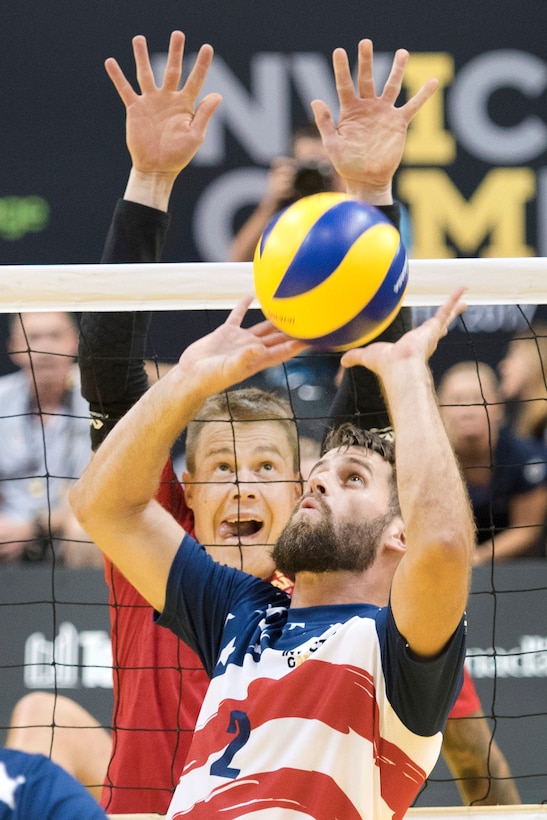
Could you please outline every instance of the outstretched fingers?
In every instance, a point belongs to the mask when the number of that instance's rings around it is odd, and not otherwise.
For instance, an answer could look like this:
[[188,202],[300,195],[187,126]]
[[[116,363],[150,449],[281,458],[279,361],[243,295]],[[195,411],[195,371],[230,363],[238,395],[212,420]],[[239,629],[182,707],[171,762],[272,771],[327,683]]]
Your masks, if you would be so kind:
[[[254,337],[261,346],[277,354],[280,362],[310,347],[304,342],[292,338],[274,326],[267,319],[248,328],[249,335]],[[231,312],[226,321],[227,325],[240,327],[254,298],[254,295],[247,295],[238,302]]]
[[298,345],[301,344],[305,347],[304,343],[299,342],[274,326],[268,321],[264,321],[253,326],[250,329],[254,336],[266,347],[274,347],[282,343],[296,341]]
[[[382,98],[387,102],[394,106],[402,88],[404,75],[406,70],[410,56],[408,51],[404,49],[398,49],[395,54],[391,70],[383,89]],[[410,122],[415,115],[433,95],[438,87],[438,80],[435,78],[430,78],[400,109],[406,116],[407,122]]]
[[335,137],[337,130],[332,115],[328,106],[323,100],[314,100],[310,103],[315,122],[324,144],[328,144]]
[[358,49],[358,74],[357,83],[359,96],[363,99],[373,99],[376,95],[373,72],[373,45],[371,39],[364,39],[359,42]]
[[176,30],[171,33],[162,86],[166,91],[176,91],[180,83],[182,74],[182,64],[184,52],[185,40],[185,36],[182,31]]
[[332,57],[336,88],[340,104],[341,110],[351,105],[356,97],[354,86],[347,53],[343,48],[336,48],[333,53]]
[[204,137],[209,122],[222,101],[221,95],[217,93],[210,93],[203,98],[195,110],[192,125],[192,129],[195,133],[200,134]]
[[450,295],[450,296],[437,310],[433,318],[439,325],[441,336],[446,335],[449,327],[453,320],[467,309],[467,304],[461,299],[466,290],[466,287],[460,287]]
[[398,49],[395,54],[390,73],[384,87],[382,95],[383,99],[392,105],[394,105],[401,91],[403,79],[409,57],[409,53],[404,49]]
[[138,96],[124,74],[121,68],[115,58],[108,58],[105,62],[105,69],[117,92],[125,107],[128,108]]
[[248,294],[239,300],[231,311],[226,321],[226,325],[234,325],[240,327],[255,296]]
[[406,114],[407,122],[410,122],[415,115],[433,95],[436,91],[439,85],[437,78],[430,78],[419,90],[416,94],[411,97],[400,109],[402,111]]
[[195,101],[202,89],[213,60],[214,50],[210,44],[204,44],[200,47],[193,66],[184,85],[183,91],[186,93]]
[[152,92],[156,87],[149,56],[146,38],[142,35],[136,35],[132,41],[137,80],[142,93]]

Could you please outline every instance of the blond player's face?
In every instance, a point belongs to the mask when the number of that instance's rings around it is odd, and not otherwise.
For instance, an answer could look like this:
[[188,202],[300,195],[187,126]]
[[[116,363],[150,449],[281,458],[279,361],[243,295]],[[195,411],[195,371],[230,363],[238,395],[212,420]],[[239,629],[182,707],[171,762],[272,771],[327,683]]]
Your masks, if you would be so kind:
[[275,568],[270,554],[271,548],[292,513],[295,502],[301,493],[300,477],[293,472],[293,454],[283,427],[276,422],[212,422],[206,425],[197,444],[194,474],[185,473],[183,477],[187,502],[194,514],[196,537],[219,562],[240,568],[264,578],[269,577]]

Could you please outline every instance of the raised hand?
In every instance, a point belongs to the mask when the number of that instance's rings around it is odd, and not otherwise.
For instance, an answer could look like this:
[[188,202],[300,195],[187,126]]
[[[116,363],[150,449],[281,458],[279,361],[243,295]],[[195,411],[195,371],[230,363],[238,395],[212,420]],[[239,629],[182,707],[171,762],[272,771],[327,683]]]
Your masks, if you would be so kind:
[[208,43],[201,47],[191,71],[183,87],[178,89],[181,81],[185,36],[181,31],[174,31],[171,35],[166,66],[161,86],[156,86],[149,57],[146,39],[141,34],[132,39],[139,93],[135,91],[115,59],[106,59],[105,67],[126,109],[126,139],[135,172],[146,175],[153,174],[163,176],[172,181],[191,160],[204,140],[208,123],[221,101],[220,95],[215,93],[208,94],[197,105],[197,99],[203,87],[213,56],[213,48]]
[[184,372],[196,377],[208,395],[224,390],[266,368],[281,364],[304,350],[307,346],[302,342],[292,339],[277,329],[268,321],[263,321],[249,328],[243,328],[241,324],[254,297],[248,296],[239,301],[224,323],[211,333],[193,343],[185,349],[179,360],[179,365]]
[[362,365],[383,377],[392,363],[419,358],[422,362],[427,362],[436,349],[439,341],[445,336],[452,321],[466,309],[466,304],[461,300],[466,288],[459,288],[437,309],[436,313],[422,324],[406,333],[396,343],[380,342],[373,342],[363,348],[357,348],[346,352],[342,357],[340,362],[343,367],[351,367],[357,365]]
[[408,126],[414,116],[433,94],[438,86],[437,79],[431,78],[402,106],[394,107],[401,90],[403,78],[409,55],[405,49],[399,49],[395,54],[390,74],[380,95],[376,93],[373,75],[373,46],[371,40],[365,38],[358,45],[358,76],[356,89],[352,78],[347,53],[339,47],[333,53],[333,67],[340,108],[339,123],[335,124],[331,113],[325,102],[318,100],[312,101],[312,110],[326,150],[333,165],[344,181],[348,192],[376,204],[389,204],[392,179],[402,159]]

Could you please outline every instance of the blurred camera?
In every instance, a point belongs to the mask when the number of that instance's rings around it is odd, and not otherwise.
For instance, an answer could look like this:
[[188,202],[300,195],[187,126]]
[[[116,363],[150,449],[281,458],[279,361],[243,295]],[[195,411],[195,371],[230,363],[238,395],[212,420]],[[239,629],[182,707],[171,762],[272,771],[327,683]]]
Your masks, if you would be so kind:
[[332,167],[329,162],[311,161],[297,165],[293,182],[294,196],[295,201],[303,197],[331,190],[332,184]]

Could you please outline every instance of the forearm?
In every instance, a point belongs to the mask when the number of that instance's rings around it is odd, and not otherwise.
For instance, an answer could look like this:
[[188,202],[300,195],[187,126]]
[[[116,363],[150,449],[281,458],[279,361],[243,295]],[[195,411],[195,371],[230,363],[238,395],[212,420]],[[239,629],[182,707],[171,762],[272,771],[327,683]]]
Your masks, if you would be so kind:
[[[166,584],[172,561],[183,537],[183,530],[171,514],[164,510],[155,500],[163,469],[174,441],[181,429],[195,413],[200,402],[196,393],[188,392],[176,368],[146,392],[136,405],[123,417],[102,444],[70,494],[71,505],[82,528],[112,562],[154,608],[163,609]],[[184,398],[193,394],[193,400]]]
[[159,209],[126,198],[117,202],[110,227],[107,236],[101,260],[102,263],[156,263],[161,261],[166,235],[170,225],[170,215]]
[[[82,315],[80,325],[79,360],[83,395],[89,403],[93,421],[91,429],[92,446],[94,451],[117,422],[148,388],[144,360],[150,312],[88,313]],[[139,263],[160,261],[166,234],[170,223],[168,215],[148,206],[120,200],[116,206],[102,256],[102,263]]]
[[[350,421],[360,427],[367,429],[382,429],[390,425],[390,421],[385,400],[376,375],[371,371],[363,367],[357,366],[349,368],[344,368],[341,381],[328,412],[327,425],[329,429],[347,421]],[[389,327],[374,341],[385,342],[395,342],[406,332],[411,329],[411,309],[403,307]]]
[[461,546],[466,544],[472,531],[469,501],[462,477],[440,416],[431,372],[425,363],[402,357],[382,378],[395,433],[399,498],[409,544],[420,544],[420,550],[429,542],[433,547],[454,541]]
[[535,525],[529,525],[514,529],[509,528],[495,535],[493,546],[490,538],[477,546],[474,557],[473,564],[479,566],[490,563],[493,557],[496,562],[508,561],[528,554],[537,543],[540,533],[544,531],[543,526]]
[[277,211],[278,205],[274,198],[268,197],[262,201],[236,234],[229,248],[229,261],[234,262],[242,262],[253,261],[255,249],[262,233],[269,221]]
[[81,317],[79,349],[79,364],[81,376],[82,394],[89,404],[92,421],[91,431],[92,449],[96,449],[117,422],[148,388],[148,381],[144,365],[144,355],[149,319],[149,313],[122,312],[118,313],[107,313],[85,314]]
[[201,401],[196,390],[192,390],[191,377],[185,380],[176,368],[149,389],[118,423],[101,445],[81,477],[70,492],[70,502],[78,521],[90,538],[152,606],[158,610],[163,608],[167,580],[172,562],[184,534],[182,527],[155,499],[160,484],[162,472],[174,440],[196,412]]
[[474,538],[474,529],[467,492],[438,411],[431,373],[423,361],[402,357],[384,375],[383,381],[394,429],[398,495],[405,531],[405,554],[394,575],[391,593],[392,608],[398,626],[414,653],[423,657],[433,657],[441,652],[461,621],[467,603]]

